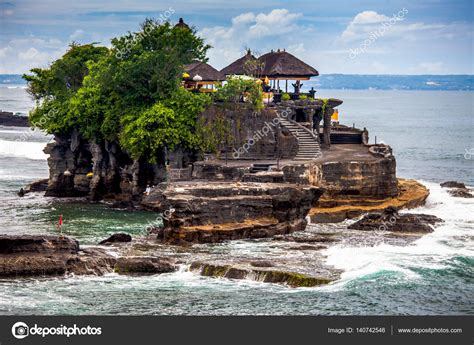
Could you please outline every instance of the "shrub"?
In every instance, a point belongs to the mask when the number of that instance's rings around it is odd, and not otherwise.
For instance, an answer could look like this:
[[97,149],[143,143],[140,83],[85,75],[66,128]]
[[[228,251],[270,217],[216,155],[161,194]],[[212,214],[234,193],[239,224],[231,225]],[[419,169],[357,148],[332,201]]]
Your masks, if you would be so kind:
[[291,97],[290,96],[288,93],[283,93],[282,97],[281,98],[282,101],[289,101]]

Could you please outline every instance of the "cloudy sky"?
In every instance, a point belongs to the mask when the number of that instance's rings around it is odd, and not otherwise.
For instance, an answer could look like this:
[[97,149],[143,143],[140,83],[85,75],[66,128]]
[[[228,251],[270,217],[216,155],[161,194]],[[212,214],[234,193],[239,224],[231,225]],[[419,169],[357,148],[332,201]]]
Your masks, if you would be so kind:
[[138,24],[148,17],[164,17],[172,12],[169,20],[174,23],[181,17],[189,24],[194,26],[213,48],[209,52],[210,63],[219,69],[241,56],[247,47],[263,54],[272,49],[286,49],[324,73],[389,74],[473,74],[473,0],[311,0],[305,1],[203,0],[165,1],[157,0],[10,0],[0,1],[0,73],[22,73],[36,66],[43,67],[63,54],[71,40],[82,43],[95,42],[108,46],[111,38],[138,29]]

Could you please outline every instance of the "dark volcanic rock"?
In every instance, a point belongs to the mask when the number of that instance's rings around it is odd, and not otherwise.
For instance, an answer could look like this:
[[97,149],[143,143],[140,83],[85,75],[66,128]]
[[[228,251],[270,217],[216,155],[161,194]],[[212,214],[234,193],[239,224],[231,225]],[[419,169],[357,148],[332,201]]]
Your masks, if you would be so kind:
[[177,267],[167,259],[163,258],[155,257],[124,257],[118,259],[115,265],[114,269],[116,273],[123,274],[139,273],[152,274],[173,272],[177,270]]
[[455,181],[445,181],[447,182],[440,183],[441,188],[442,187],[449,188],[466,188],[465,184],[461,182]]
[[76,254],[79,250],[79,245],[78,241],[67,237],[49,236],[42,236],[24,235],[14,236],[0,235],[0,254],[20,254],[25,253],[32,254]]
[[457,189],[452,189],[448,191],[450,195],[454,196],[453,197],[472,198],[474,197],[474,195],[466,188],[455,188]]
[[366,215],[360,220],[347,227],[350,229],[370,231],[375,230],[383,231],[400,232],[429,233],[433,231],[432,226],[439,222],[443,222],[443,220],[433,215],[417,214],[399,214],[394,208],[389,208],[383,212],[377,213],[370,213]]
[[48,179],[43,179],[34,182],[26,186],[25,191],[26,192],[45,192],[48,186]]
[[108,238],[99,242],[99,245],[109,244],[113,243],[122,242],[130,242],[132,241],[132,237],[128,234],[124,233],[117,233],[112,235]]
[[0,112],[0,125],[5,126],[25,127],[29,127],[28,117],[26,116],[21,116],[15,115],[11,112],[2,112],[4,111]]

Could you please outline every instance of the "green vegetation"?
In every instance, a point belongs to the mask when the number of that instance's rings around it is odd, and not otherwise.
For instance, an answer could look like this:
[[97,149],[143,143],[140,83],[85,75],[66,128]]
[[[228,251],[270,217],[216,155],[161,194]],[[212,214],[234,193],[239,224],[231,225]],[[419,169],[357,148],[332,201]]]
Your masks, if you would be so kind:
[[36,124],[50,134],[67,133],[76,128],[84,138],[99,142],[105,140],[118,140],[123,148],[128,151],[133,158],[145,158],[153,162],[157,156],[157,152],[165,147],[173,148],[179,145],[193,149],[202,149],[205,144],[196,129],[198,116],[211,101],[209,95],[192,93],[180,87],[183,65],[195,60],[206,61],[206,52],[210,47],[190,29],[171,26],[168,22],[161,25],[149,18],[141,26],[141,31],[113,39],[111,48],[97,47],[92,44],[80,45],[73,43],[64,56],[45,69],[32,69],[30,74],[23,77],[28,83],[28,91],[36,101],[36,107],[30,114],[30,122]]
[[261,111],[263,108],[263,94],[262,87],[253,79],[249,79],[238,77],[234,77],[232,78],[228,78],[224,86],[219,87],[217,92],[215,96],[217,100],[223,101],[227,104],[237,103],[240,102],[240,98],[243,97],[250,103],[251,103],[255,111]]
[[299,99],[302,100],[306,100],[307,98],[307,96],[303,94],[301,95],[299,95]]
[[283,93],[281,99],[283,101],[289,101],[291,97],[290,96],[288,93]]

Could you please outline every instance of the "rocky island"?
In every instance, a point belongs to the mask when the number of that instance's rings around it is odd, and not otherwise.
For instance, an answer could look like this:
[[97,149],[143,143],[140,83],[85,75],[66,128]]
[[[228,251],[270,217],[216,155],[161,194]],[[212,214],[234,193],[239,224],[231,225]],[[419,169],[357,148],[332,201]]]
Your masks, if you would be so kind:
[[[293,287],[310,287],[329,283],[338,279],[341,272],[326,264],[323,251],[336,243],[357,243],[361,238],[372,243],[382,240],[404,245],[428,232],[442,220],[435,217],[399,213],[400,209],[422,206],[429,194],[427,188],[415,181],[396,178],[396,160],[389,145],[369,144],[369,130],[341,125],[334,114],[344,100],[315,98],[315,89],[303,93],[301,81],[319,75],[318,71],[284,50],[275,50],[256,59],[250,51],[220,72],[204,62],[208,46],[183,22],[175,26],[145,22],[142,30],[148,33],[129,50],[128,36],[115,40],[113,48],[73,45],[67,53],[46,71],[52,79],[45,80],[37,69],[25,77],[34,96],[43,102],[30,113],[30,121],[54,136],[54,142],[47,145],[49,180],[32,185],[26,192],[44,192],[46,197],[84,197],[93,201],[103,200],[115,207],[133,210],[139,208],[155,212],[161,221],[148,227],[148,234],[132,238],[126,234],[117,234],[94,246],[81,247],[74,239],[62,236],[0,236],[0,277],[77,274],[158,274],[184,269],[206,276],[284,284]],[[213,250],[212,244],[237,240],[261,244],[261,251],[249,256]],[[63,65],[72,65],[70,83],[47,83],[64,76]],[[154,64],[170,71],[164,77],[149,65]],[[321,223],[334,223],[333,232],[321,231]],[[163,47],[149,51],[155,39],[163,43]],[[293,93],[288,91],[287,80],[296,80]],[[179,49],[165,49],[173,41],[178,42]],[[346,220],[360,217],[358,221],[347,227]],[[112,75],[116,85],[104,82]],[[285,92],[279,85],[286,78]]]

